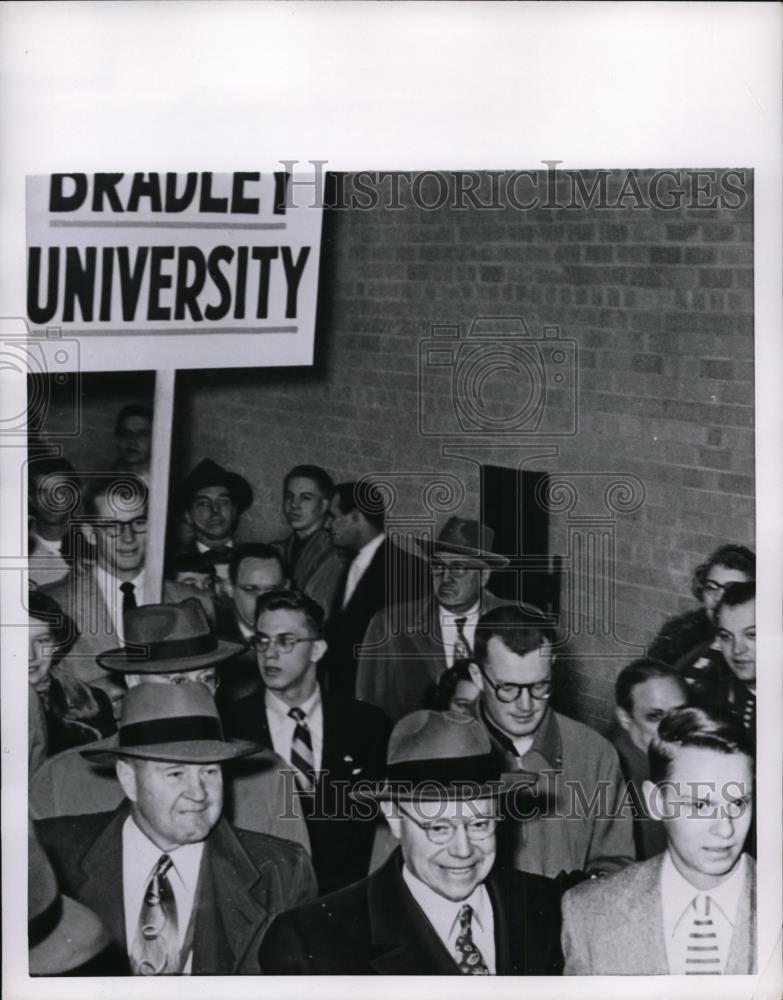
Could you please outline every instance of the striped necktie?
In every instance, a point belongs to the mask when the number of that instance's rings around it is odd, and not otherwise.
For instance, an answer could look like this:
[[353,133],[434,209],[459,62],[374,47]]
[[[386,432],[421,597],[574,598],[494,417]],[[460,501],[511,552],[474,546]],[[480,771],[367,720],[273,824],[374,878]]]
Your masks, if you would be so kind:
[[179,939],[176,900],[167,875],[173,864],[169,854],[163,854],[158,861],[146,887],[136,933],[130,953],[132,975],[158,975],[175,974],[179,972]]
[[692,904],[693,912],[687,938],[685,958],[685,974],[693,975],[722,974],[722,959],[717,930],[711,915],[711,896],[700,894],[694,898]]
[[454,661],[467,658],[471,655],[470,648],[464,629],[467,622],[467,616],[461,616],[454,619],[457,630],[457,638],[454,645]]
[[295,768],[297,785],[302,792],[313,793],[315,784],[315,773],[314,758],[311,735],[304,711],[299,707],[292,707],[288,714],[296,723],[292,739],[291,756],[291,762]]

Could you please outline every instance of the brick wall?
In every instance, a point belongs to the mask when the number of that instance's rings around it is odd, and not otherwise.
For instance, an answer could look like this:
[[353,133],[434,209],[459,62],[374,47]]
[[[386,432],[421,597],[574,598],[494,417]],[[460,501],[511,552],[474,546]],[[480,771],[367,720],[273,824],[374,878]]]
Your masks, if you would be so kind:
[[[340,480],[374,472],[392,481],[398,494],[394,514],[407,529],[421,530],[434,516],[422,499],[427,483],[445,481],[436,523],[456,504],[460,514],[477,514],[479,463],[550,471],[551,549],[566,558],[562,623],[571,636],[561,671],[561,705],[601,729],[609,722],[615,673],[651,638],[664,618],[691,605],[688,583],[693,566],[722,541],[754,544],[752,191],[747,171],[744,207],[703,207],[686,196],[678,209],[655,208],[630,198],[620,207],[454,209],[421,207],[439,202],[440,184],[423,182],[415,196],[402,184],[396,209],[386,208],[391,185],[382,183],[377,207],[326,211],[315,369],[183,374],[179,377],[177,459],[180,469],[207,455],[246,472],[258,496],[243,533],[270,539],[285,531],[279,512],[281,477],[296,462],[318,462]],[[576,366],[559,385],[549,381],[544,429],[568,430],[576,414],[576,434],[551,437],[539,434],[522,443],[492,432],[447,442],[419,430],[420,404],[429,429],[453,425],[452,384],[448,370],[428,367],[420,393],[420,347],[436,325],[460,325],[464,335],[478,317],[523,318],[534,341],[550,326],[574,346]],[[487,414],[499,419],[531,399],[531,376],[522,370],[491,378],[486,387]],[[482,174],[476,196],[487,205],[499,178]],[[616,201],[628,174],[618,170],[608,179],[608,201]],[[574,179],[558,175],[559,203],[569,205]],[[633,179],[646,192],[653,172],[636,171]],[[579,175],[589,187],[596,175]]]

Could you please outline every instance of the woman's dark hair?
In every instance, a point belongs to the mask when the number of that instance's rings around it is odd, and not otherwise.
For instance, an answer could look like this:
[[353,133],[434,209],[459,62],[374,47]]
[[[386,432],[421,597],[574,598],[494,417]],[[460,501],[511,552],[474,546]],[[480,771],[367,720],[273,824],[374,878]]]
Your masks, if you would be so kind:
[[720,566],[743,573],[751,580],[755,580],[756,558],[754,552],[745,546],[732,544],[728,544],[720,547],[713,552],[705,562],[696,567],[692,580],[691,589],[694,596],[701,602],[703,595],[704,585],[711,570],[716,566]]
[[460,681],[472,681],[469,669],[471,659],[457,659],[453,666],[444,670],[437,681],[430,685],[425,694],[422,701],[422,707],[435,711],[447,711]]

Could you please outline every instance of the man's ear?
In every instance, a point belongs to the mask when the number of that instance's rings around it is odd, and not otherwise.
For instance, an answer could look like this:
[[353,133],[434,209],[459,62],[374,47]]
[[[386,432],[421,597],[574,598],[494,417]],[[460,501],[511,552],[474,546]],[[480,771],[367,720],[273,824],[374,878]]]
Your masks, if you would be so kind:
[[311,663],[316,663],[322,659],[327,649],[327,642],[323,639],[318,639],[313,642],[311,649]]
[[482,591],[487,585],[490,577],[493,571],[489,568],[481,569],[481,585]]
[[615,716],[621,728],[627,732],[629,731],[632,724],[632,720],[631,717],[626,710],[616,705],[615,710]]
[[132,765],[122,759],[118,759],[115,766],[117,778],[127,799],[135,804],[138,798],[137,791],[136,774]]
[[476,663],[470,662],[469,667],[469,671],[471,679],[480,692],[484,692],[485,688],[483,676],[480,669]]
[[395,804],[389,801],[382,801],[379,804],[385,818],[387,822],[391,832],[395,839],[399,840],[401,837],[401,821],[398,810]]
[[644,780],[642,784],[642,793],[646,809],[649,816],[653,819],[660,820],[663,815],[663,804],[661,799],[662,791],[661,787],[648,780]]

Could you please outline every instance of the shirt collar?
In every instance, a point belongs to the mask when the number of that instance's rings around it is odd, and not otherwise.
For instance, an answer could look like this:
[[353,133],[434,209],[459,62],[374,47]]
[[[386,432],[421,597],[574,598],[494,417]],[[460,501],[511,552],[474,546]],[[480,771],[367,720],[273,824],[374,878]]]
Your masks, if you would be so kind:
[[[558,768],[562,766],[562,742],[556,714],[549,705],[536,732],[528,753],[537,752],[551,768]],[[502,748],[515,756],[519,756],[511,738],[496,725],[492,721],[484,707],[482,699],[479,699],[479,716],[491,735]]]
[[194,892],[197,884],[201,858],[204,846],[204,841],[179,846],[168,851],[164,851],[152,842],[139,827],[132,816],[128,816],[123,826],[123,849],[135,857],[138,870],[144,879],[148,879],[163,853],[168,854],[171,859],[174,870],[185,887]]
[[129,582],[133,584],[135,595],[140,601],[145,578],[145,572],[144,568],[133,578],[129,581],[122,581],[111,573],[104,567],[96,563],[94,569],[94,573],[103,589],[107,592],[113,587],[118,590],[123,582]]
[[[292,707],[272,691],[268,687],[265,690],[265,707],[280,716],[287,718]],[[312,695],[299,705],[306,717],[310,717],[313,712],[321,703],[321,695],[320,688],[317,684],[315,690]]]
[[367,566],[372,559],[378,549],[383,543],[386,537],[384,533],[380,533],[368,541],[359,551],[354,558],[354,563],[363,566]]
[[457,618],[462,618],[466,619],[466,623],[472,623],[474,619],[478,619],[480,608],[480,603],[476,602],[469,610],[459,613],[455,613],[447,609],[441,605],[438,605],[441,622],[447,624],[454,624]]
[[211,552],[213,548],[223,549],[224,548],[234,548],[234,542],[233,538],[229,538],[227,541],[218,546],[213,546],[211,547],[200,541],[196,540],[196,547],[199,553],[203,554]]
[[675,933],[679,924],[697,895],[709,896],[715,905],[717,905],[729,923],[733,926],[740,894],[743,888],[746,861],[744,853],[732,872],[718,885],[709,889],[699,889],[691,884],[677,869],[667,849],[661,868],[661,898],[663,902],[664,922],[664,932],[669,938]]
[[442,939],[449,939],[459,918],[460,911],[465,904],[469,904],[473,911],[473,918],[481,929],[486,930],[492,927],[490,920],[492,913],[490,899],[484,883],[479,884],[467,898],[459,901],[448,900],[433,890],[410,871],[406,864],[403,864],[402,875],[407,887],[416,902],[430,921]]

